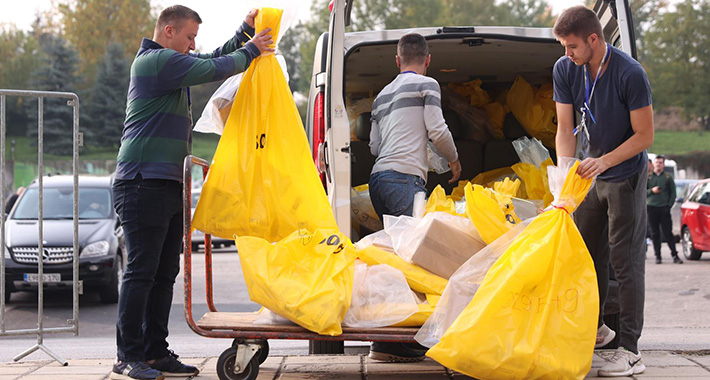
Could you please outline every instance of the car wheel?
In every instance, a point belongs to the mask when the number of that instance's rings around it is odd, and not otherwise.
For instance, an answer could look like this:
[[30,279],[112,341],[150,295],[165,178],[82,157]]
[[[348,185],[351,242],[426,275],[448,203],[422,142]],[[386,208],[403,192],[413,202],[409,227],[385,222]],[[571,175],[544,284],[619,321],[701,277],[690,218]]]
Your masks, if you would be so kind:
[[690,231],[688,227],[683,227],[682,234],[681,244],[683,253],[686,259],[691,260],[699,260],[703,252],[694,248],[693,243],[692,237]]
[[108,285],[105,286],[100,292],[100,299],[102,303],[109,304],[114,304],[118,302],[120,290],[124,272],[122,256],[119,254],[117,257],[116,264],[112,273],[111,278]]

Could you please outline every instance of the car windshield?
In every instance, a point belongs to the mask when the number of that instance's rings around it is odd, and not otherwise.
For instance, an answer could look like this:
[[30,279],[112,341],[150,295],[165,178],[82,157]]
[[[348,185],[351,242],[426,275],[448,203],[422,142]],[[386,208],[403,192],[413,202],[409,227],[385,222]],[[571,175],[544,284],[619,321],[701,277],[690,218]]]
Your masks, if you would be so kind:
[[[109,188],[79,188],[79,219],[108,219],[111,215],[111,197]],[[65,187],[49,188],[45,187],[43,193],[43,219],[48,220],[73,219],[73,187]],[[38,200],[39,192],[37,188],[29,188],[21,197],[13,215],[11,219],[21,219],[36,220],[38,217]]]

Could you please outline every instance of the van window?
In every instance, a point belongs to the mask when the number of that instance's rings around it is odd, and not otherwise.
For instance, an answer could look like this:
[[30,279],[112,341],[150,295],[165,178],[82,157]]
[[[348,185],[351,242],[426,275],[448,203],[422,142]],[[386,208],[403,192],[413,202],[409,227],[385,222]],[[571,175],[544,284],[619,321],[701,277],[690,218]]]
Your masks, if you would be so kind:
[[[83,188],[79,190],[79,219],[106,219],[110,217],[111,213],[111,197],[109,189],[105,188]],[[63,187],[61,188],[45,188],[43,194],[43,216],[44,220],[73,219],[73,199],[71,187]],[[36,220],[38,217],[38,199],[39,193],[37,188],[31,188],[26,191],[20,199],[12,218],[13,219],[19,219]]]

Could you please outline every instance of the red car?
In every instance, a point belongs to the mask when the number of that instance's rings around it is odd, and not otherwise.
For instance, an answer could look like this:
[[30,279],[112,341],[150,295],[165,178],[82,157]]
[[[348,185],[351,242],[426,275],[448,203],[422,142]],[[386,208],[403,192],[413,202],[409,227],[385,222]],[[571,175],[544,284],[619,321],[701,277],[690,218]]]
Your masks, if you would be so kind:
[[682,250],[685,257],[690,260],[699,260],[703,251],[710,251],[710,179],[705,179],[697,183],[685,202],[681,205],[681,238]]

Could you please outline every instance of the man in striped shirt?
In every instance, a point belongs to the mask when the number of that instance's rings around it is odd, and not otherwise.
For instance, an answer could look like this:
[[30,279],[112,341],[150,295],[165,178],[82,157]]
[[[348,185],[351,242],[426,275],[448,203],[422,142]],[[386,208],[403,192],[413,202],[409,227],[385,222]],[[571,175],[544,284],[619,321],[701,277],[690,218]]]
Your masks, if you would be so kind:
[[[384,215],[412,215],[415,193],[426,192],[425,185],[428,171],[427,144],[429,139],[448,161],[452,172],[451,184],[457,181],[461,173],[461,167],[453,138],[445,122],[442,111],[440,86],[436,80],[425,75],[431,59],[425,37],[415,33],[403,35],[398,43],[396,61],[401,73],[378,94],[373,104],[370,143],[371,152],[376,158],[369,181],[369,191],[373,206],[381,220]],[[399,362],[421,361],[427,348],[417,344],[374,342],[369,356],[376,360]]]
[[126,242],[127,262],[119,298],[117,325],[117,361],[112,370],[110,379],[162,379],[166,376],[192,376],[198,373],[197,368],[181,363],[167,345],[168,323],[175,279],[179,272],[180,252],[182,241],[182,166],[184,157],[190,153],[192,117],[189,86],[221,80],[245,70],[254,58],[263,52],[271,52],[270,28],[254,36],[254,21],[257,11],[251,10],[235,35],[222,46],[209,54],[194,54],[195,40],[201,20],[196,12],[184,6],[174,5],[162,11],[157,21],[152,40],[144,38],[132,65],[126,116],[113,187],[114,206],[121,222]]

